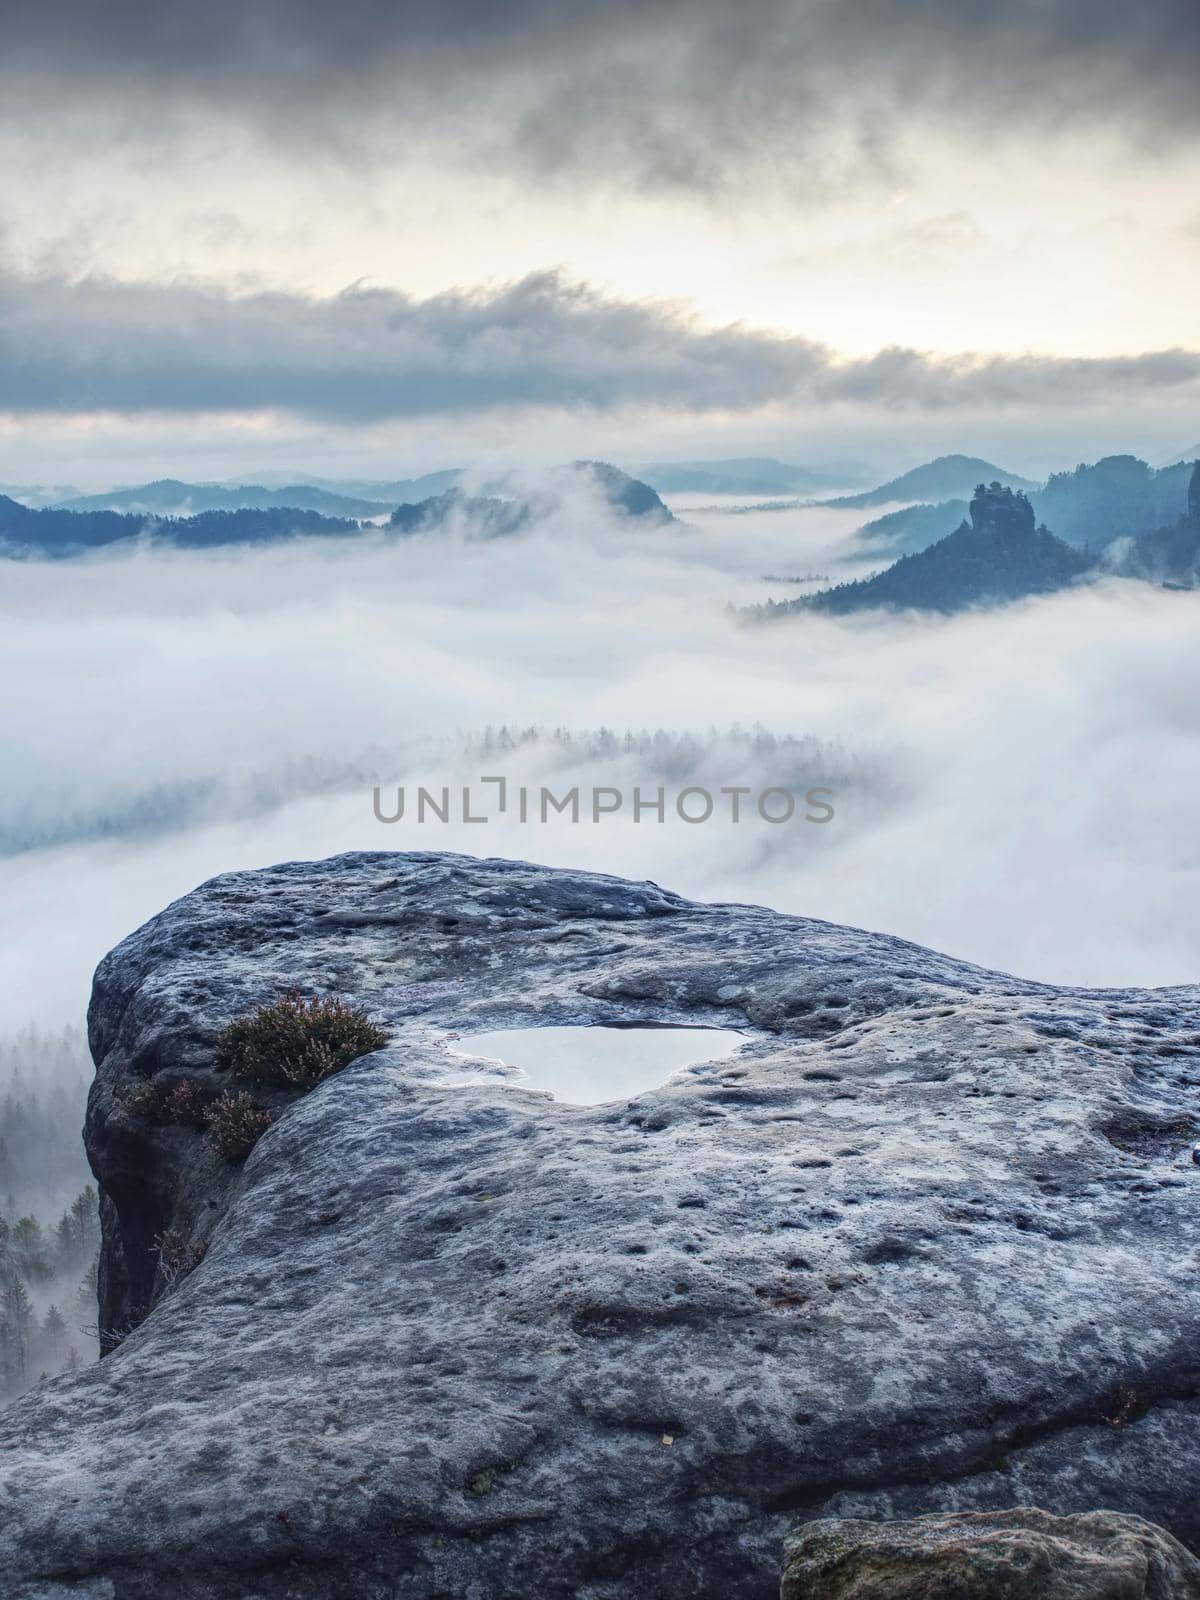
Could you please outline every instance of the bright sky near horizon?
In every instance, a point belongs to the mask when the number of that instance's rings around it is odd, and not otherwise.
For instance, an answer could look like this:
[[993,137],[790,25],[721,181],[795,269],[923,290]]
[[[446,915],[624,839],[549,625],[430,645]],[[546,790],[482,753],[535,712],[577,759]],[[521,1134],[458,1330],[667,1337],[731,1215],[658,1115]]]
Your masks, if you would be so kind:
[[586,438],[748,449],[799,433],[830,450],[885,431],[951,448],[962,432],[1047,435],[1063,450],[1125,419],[1132,447],[1168,452],[1200,434],[1200,96],[1200,16],[1192,0],[1151,0],[1134,11],[1076,0],[747,0],[643,0],[395,5],[218,1],[205,9],[135,0],[106,20],[81,0],[59,0],[8,21],[0,82],[0,476],[193,456],[209,461],[304,453],[312,429],[341,460],[444,457],[505,452],[539,440],[553,453]]

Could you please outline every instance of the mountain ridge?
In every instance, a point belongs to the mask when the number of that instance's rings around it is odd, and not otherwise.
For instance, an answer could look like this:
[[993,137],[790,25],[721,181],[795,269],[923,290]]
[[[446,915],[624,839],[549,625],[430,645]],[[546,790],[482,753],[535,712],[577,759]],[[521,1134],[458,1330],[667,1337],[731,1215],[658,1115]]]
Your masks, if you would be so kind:
[[93,550],[146,537],[183,548],[201,548],[277,541],[293,536],[340,536],[361,531],[359,522],[295,508],[273,508],[204,512],[188,518],[157,518],[111,511],[66,511],[55,508],[30,508],[0,494],[0,557],[65,559]]
[[968,496],[977,484],[996,482],[1011,489],[1029,491],[1039,487],[1035,482],[1006,471],[983,459],[959,454],[936,457],[871,490],[820,502],[827,507],[841,509],[865,509],[898,501],[938,502]]
[[[1192,462],[1180,462],[1155,470],[1138,457],[1118,454],[1052,474],[1043,487],[1027,491],[1039,521],[1068,543],[1097,553],[1118,538],[1135,538],[1172,523],[1186,508],[1187,488]],[[907,506],[861,527],[858,533],[863,542],[897,554],[918,552],[945,535],[954,500],[942,503]]]
[[[182,548],[207,548],[279,541],[292,537],[342,537],[364,531],[357,518],[331,516],[301,507],[272,505],[208,510],[180,518],[101,509],[74,510],[57,507],[32,507],[0,494],[0,557],[68,558],[103,547],[142,538]],[[488,537],[519,532],[564,506],[564,496],[579,490],[594,494],[615,515],[650,526],[681,526],[653,489],[606,462],[580,460],[542,476],[533,487],[506,495],[470,495],[455,485],[416,503],[402,504],[393,510],[387,526],[398,532],[432,531],[460,518],[473,532]],[[499,487],[511,487],[511,480],[501,480]],[[178,480],[162,480],[169,488]]]
[[[493,493],[469,494],[457,487],[418,502],[399,505],[389,519],[388,527],[405,534],[437,532],[454,525],[477,537],[494,538],[515,535],[554,515],[565,504],[565,497],[581,488],[594,493],[618,516],[654,526],[681,525],[652,487],[611,464],[593,460],[577,460],[531,486],[510,485],[516,491],[506,497]],[[509,486],[502,479],[498,487]]]
[[869,609],[931,611],[946,614],[1052,593],[1079,580],[1093,569],[1094,561],[1036,524],[1033,508],[1025,494],[995,482],[977,487],[969,506],[969,516],[955,531],[915,554],[907,554],[879,573],[793,600],[749,608],[749,615],[768,619],[800,612],[842,614]]
[[214,483],[191,483],[175,479],[160,479],[145,484],[56,502],[53,509],[84,512],[106,510],[161,517],[184,517],[215,511],[292,509],[312,511],[335,517],[367,518],[390,512],[391,504],[334,492],[321,487],[296,483],[275,488],[252,483],[225,485]]

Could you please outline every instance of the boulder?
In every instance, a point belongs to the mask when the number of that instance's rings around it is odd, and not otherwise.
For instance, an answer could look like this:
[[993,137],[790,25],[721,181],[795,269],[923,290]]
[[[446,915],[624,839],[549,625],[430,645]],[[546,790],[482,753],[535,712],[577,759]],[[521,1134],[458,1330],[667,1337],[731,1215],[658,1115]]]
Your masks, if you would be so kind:
[[[45,1382],[0,1413],[0,1592],[50,1596],[73,1582],[121,1600],[413,1600],[545,1597],[767,1600],[778,1592],[784,1534],[802,1517],[892,1517],[1037,1504],[1058,1515],[1107,1507],[1157,1520],[1189,1544],[1199,1539],[1200,1169],[1191,1162],[1200,1071],[1200,991],[1069,990],[986,971],[895,939],[753,907],[695,904],[650,883],[437,854],[363,854],[219,877],[176,903],[116,947],[97,970],[89,1027],[97,1066],[85,1138],[103,1196],[102,1323],[111,1352],[95,1366]],[[390,1042],[303,1095],[278,1095],[278,1118],[243,1161],[226,1161],[192,1122],[147,1115],[159,1093],[214,1094],[220,1030],[291,988],[352,998],[386,1029]],[[737,1027],[751,1036],[742,1054],[690,1069],[637,1098],[581,1108],[503,1084],[464,1083],[451,1036],[477,1028],[637,1022]]]
[[1200,1562],[1170,1534],[1139,1517],[1104,1511],[1057,1517],[1037,1508],[997,1512],[932,1515],[901,1522],[819,1521],[807,1525],[787,1542],[787,1560],[780,1600],[1200,1600]]

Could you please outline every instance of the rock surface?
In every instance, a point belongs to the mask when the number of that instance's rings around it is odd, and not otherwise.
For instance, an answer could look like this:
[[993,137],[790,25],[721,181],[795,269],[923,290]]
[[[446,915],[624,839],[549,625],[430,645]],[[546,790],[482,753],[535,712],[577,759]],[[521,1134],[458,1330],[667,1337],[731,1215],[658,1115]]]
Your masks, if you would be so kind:
[[1200,1600],[1200,1562],[1171,1535],[1137,1517],[1101,1512],[1058,1518],[1034,1508],[1004,1512],[935,1515],[904,1522],[819,1521],[810,1524],[789,1544],[780,1600]]
[[[116,1600],[568,1596],[765,1600],[777,1592],[784,1534],[799,1520],[1041,1505],[1058,1514],[1107,1507],[1160,1521],[1187,1543],[1199,1540],[1200,1170],[1189,1159],[1200,1078],[1200,990],[1069,991],[990,973],[900,941],[750,907],[694,905],[653,885],[460,856],[377,854],[228,875],[180,900],[120,945],[98,969],[90,1020],[97,1067],[86,1140],[104,1195],[103,1323],[120,1346],[97,1366],[44,1383],[0,1414],[0,1592],[59,1598],[65,1585]],[[391,1043],[292,1104],[240,1167],[227,1165],[187,1126],[152,1126],[130,1109],[129,1090],[146,1074],[209,1083],[218,1029],[292,986],[355,997],[391,1030]],[[690,1072],[635,1100],[579,1109],[504,1086],[453,1087],[447,1033],[491,1027],[638,1021],[736,1026],[755,1035],[742,1054]],[[195,1269],[168,1283],[173,1259]]]

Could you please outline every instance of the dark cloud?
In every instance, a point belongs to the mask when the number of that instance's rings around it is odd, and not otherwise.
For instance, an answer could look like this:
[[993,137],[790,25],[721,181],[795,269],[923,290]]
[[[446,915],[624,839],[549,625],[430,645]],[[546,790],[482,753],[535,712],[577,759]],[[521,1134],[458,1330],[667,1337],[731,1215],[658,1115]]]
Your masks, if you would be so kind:
[[671,306],[616,300],[550,272],[496,290],[447,292],[420,302],[393,290],[357,287],[323,301],[277,291],[237,297],[209,288],[0,277],[0,410],[18,413],[180,413],[274,411],[341,423],[529,408],[606,411],[626,407],[704,412],[746,412],[774,404],[846,404],[886,410],[1087,404],[1200,391],[1200,354],[1182,350],[1104,359],[934,357],[900,347],[848,363],[812,341],[734,326],[710,331]]
[[1191,0],[739,0],[456,0],[338,0],[114,0],[6,0],[0,75],[4,102],[21,116],[81,103],[136,117],[199,109],[261,124],[277,139],[349,143],[386,158],[413,137],[553,176],[602,175],[648,187],[730,192],[771,175],[795,191],[821,188],[892,165],[906,130],[922,118],[945,119],[958,130],[1046,134],[1068,125],[1097,124],[1154,147],[1195,137],[1200,128],[1200,6]]

